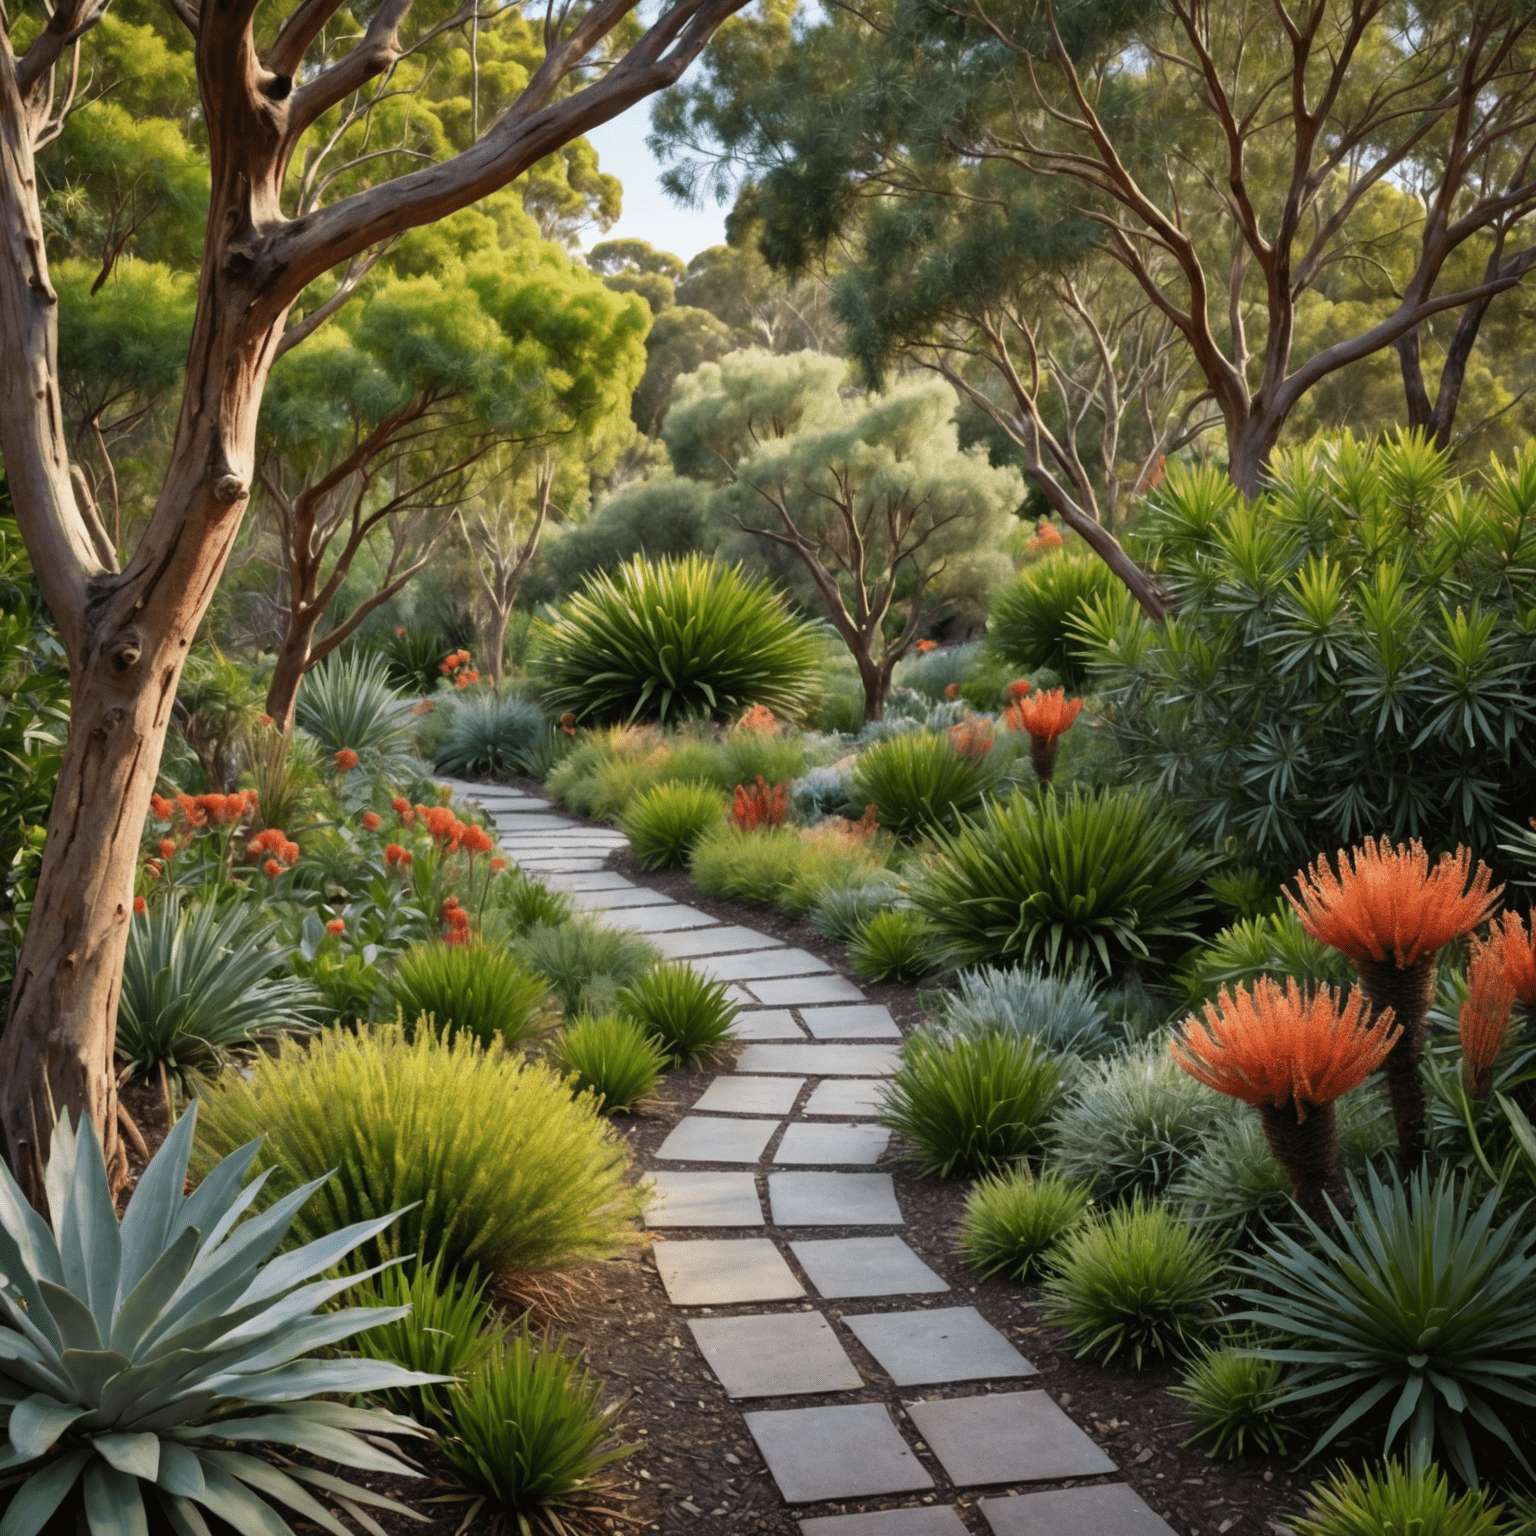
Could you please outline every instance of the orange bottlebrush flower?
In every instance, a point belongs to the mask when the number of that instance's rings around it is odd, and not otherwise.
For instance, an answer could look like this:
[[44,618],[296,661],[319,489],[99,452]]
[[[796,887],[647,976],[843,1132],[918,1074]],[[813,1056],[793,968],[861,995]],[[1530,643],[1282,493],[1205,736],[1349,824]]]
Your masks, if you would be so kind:
[[206,815],[203,809],[193,797],[183,794],[178,794],[176,798],[177,806],[190,824],[195,827],[200,827],[206,823]]
[[753,706],[742,714],[732,727],[735,732],[757,732],[767,734],[775,734],[778,730],[778,722],[770,709],[760,704]]
[[731,817],[734,823],[743,830],[750,831],[762,826],[777,827],[787,819],[789,810],[789,782],[785,781],[770,789],[762,775],[758,775],[751,788],[740,785],[735,787]]
[[446,840],[456,835],[454,829],[461,826],[453,815],[452,810],[445,806],[423,807],[418,806],[417,810],[421,814],[430,833],[437,839]]
[[338,769],[342,774],[358,767],[359,763],[359,755],[351,748],[342,748],[335,755],[335,761]]
[[456,907],[446,914],[446,921],[451,932],[467,932],[472,924],[469,913],[461,907]]
[[1012,702],[1016,702],[1032,692],[1033,686],[1027,679],[1016,679],[1007,685],[1006,692],[1008,699]]
[[334,918],[325,924],[326,932],[333,934],[340,934],[345,932],[346,926],[345,921],[340,918]]
[[953,700],[959,697],[959,684],[953,682],[946,685],[944,691],[944,697],[948,700]]
[[1324,857],[1297,876],[1298,895],[1285,892],[1308,934],[1342,953],[1358,967],[1390,963],[1404,970],[1485,922],[1504,887],[1490,891],[1491,872],[1480,862],[1472,875],[1470,851],[1464,847],[1442,857],[1432,869],[1422,844],[1416,840],[1406,848],[1366,838],[1363,846],[1338,855],[1337,875]]
[[399,844],[391,842],[386,847],[384,851],[384,859],[387,867],[406,866],[411,863],[411,854]]
[[364,829],[368,831],[375,831],[382,825],[382,818],[376,813],[370,810],[363,813],[361,823]]
[[464,929],[450,929],[443,937],[444,944],[450,946],[467,945],[470,941],[470,936],[467,925]]
[[490,869],[494,874],[503,870],[507,867],[507,859],[500,857],[495,857],[490,862]]
[[1011,730],[1027,732],[1035,740],[1055,741],[1073,725],[1081,710],[1083,702],[1081,698],[1067,699],[1063,689],[1057,688],[1030,697],[1018,696],[1005,712],[1005,720]]
[[1513,988],[1516,1000],[1526,1008],[1536,1008],[1536,921],[1532,922],[1530,931],[1517,913],[1505,912],[1495,923],[1492,937],[1497,937],[1501,956],[1504,976]]
[[282,867],[277,860],[269,858],[263,865],[263,871],[269,879],[274,879],[282,873]]
[[937,642],[931,639],[923,639],[916,642],[914,650],[922,655],[932,651],[937,648]]
[[1468,974],[1468,994],[1459,1016],[1459,1034],[1462,1052],[1462,1080],[1469,1097],[1486,1098],[1491,1090],[1494,1070],[1508,1030],[1517,993],[1506,967],[1504,930],[1495,925],[1488,943],[1473,939]]
[[299,845],[295,842],[290,841],[284,843],[280,851],[279,856],[285,864],[291,866],[296,863],[301,853]]
[[169,861],[174,857],[177,851],[177,845],[175,841],[169,838],[160,840],[158,847],[162,859]]
[[174,815],[176,807],[173,801],[167,799],[156,793],[151,795],[151,810],[156,819],[162,821],[170,821]]
[[137,915],[144,915],[147,910],[147,904],[145,898],[141,895],[135,895],[133,899],[133,912]]
[[951,726],[948,733],[954,751],[959,757],[979,762],[985,759],[993,749],[995,743],[993,722],[987,718],[970,717]]
[[494,839],[481,826],[472,825],[465,828],[461,841],[464,848],[473,854],[491,851],[495,845]]

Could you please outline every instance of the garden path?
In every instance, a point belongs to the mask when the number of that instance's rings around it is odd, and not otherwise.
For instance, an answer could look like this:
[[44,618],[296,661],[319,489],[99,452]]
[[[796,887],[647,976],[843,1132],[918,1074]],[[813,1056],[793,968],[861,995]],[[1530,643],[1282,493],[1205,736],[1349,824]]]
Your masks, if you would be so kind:
[[[523,790],[448,780],[456,794],[479,804],[494,821],[504,852],[603,920],[644,933],[663,952],[725,982],[741,1008],[735,1069],[720,1073],[659,1147],[649,1179],[656,1195],[645,1217],[661,1282],[728,1396],[747,1405],[743,1419],[787,1505],[889,1499],[893,1507],[800,1520],[801,1536],[963,1536],[967,1528],[953,1505],[921,1501],[935,1482],[919,1451],[934,1457],[957,1490],[970,1491],[993,1536],[1172,1536],[1171,1528],[1123,1481],[988,1498],[987,1487],[1110,1475],[1116,1464],[1042,1391],[1027,1388],[1035,1369],[974,1307],[946,1305],[948,1285],[907,1244],[891,1175],[876,1169],[890,1135],[874,1121],[901,1034],[890,1015],[819,957],[746,927],[727,924],[602,867],[624,835],[565,817],[550,803]],[[771,1407],[774,1400],[859,1392],[866,1380],[843,1344],[846,1332],[900,1388],[975,1381],[977,1395],[924,1401],[916,1392],[898,1417],[881,1401]],[[911,1296],[912,1310],[856,1315],[828,1302]],[[867,1229],[867,1236],[817,1237],[817,1228]]]

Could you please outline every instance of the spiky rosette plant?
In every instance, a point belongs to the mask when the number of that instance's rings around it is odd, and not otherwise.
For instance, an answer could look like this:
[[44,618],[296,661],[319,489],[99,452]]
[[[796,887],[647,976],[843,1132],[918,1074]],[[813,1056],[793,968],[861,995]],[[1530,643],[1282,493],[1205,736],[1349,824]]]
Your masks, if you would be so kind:
[[1362,847],[1337,854],[1337,873],[1324,856],[1296,876],[1297,894],[1285,892],[1308,934],[1343,953],[1356,968],[1362,989],[1375,1010],[1391,1009],[1402,1032],[1385,1063],[1385,1077],[1398,1133],[1400,1166],[1406,1174],[1420,1163],[1424,1148],[1424,1097],[1420,1074],[1427,1014],[1434,997],[1440,950],[1487,920],[1503,888],[1490,890],[1491,873],[1481,862],[1473,873],[1470,853],[1464,846],[1432,866],[1421,842],[1395,846],[1367,837]]
[[205,1509],[236,1531],[280,1534],[290,1530],[268,1499],[341,1536],[347,1532],[325,1501],[354,1513],[360,1504],[411,1515],[393,1500],[308,1466],[270,1463],[232,1445],[280,1445],[358,1470],[400,1476],[418,1475],[371,1437],[422,1433],[412,1421],[381,1410],[317,1400],[445,1381],[377,1360],[319,1358],[316,1352],[409,1313],[409,1307],[319,1309],[360,1278],[333,1275],[338,1262],[393,1222],[393,1213],[345,1228],[274,1258],[296,1212],[325,1180],[315,1180],[243,1222],[266,1177],[241,1185],[258,1147],[250,1143],[221,1161],[189,1196],[183,1193],[196,1116],[194,1105],[178,1122],[141,1177],[119,1225],[99,1145],[88,1121],[77,1135],[63,1117],[54,1131],[45,1182],[51,1224],[30,1207],[7,1170],[0,1164],[0,1405],[8,1437],[0,1462],[14,1488],[0,1526],[7,1536],[36,1536],[68,1500],[77,1503],[91,1536],[147,1532],[146,1498],[181,1536],[207,1536]]

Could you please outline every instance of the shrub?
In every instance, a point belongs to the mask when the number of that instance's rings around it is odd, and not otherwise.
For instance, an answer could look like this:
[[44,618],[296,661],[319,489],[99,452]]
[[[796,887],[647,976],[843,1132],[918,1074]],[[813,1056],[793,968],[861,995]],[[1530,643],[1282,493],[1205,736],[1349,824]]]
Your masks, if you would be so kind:
[[1032,1038],[1051,1051],[1093,1059],[1110,1054],[1123,1044],[1096,982],[1079,972],[1056,976],[1036,968],[1020,966],[1009,969],[984,968],[962,972],[957,979],[958,992],[946,994],[939,1005],[937,1027],[952,1033],[974,1036],[993,1033]]
[[539,926],[558,926],[570,921],[573,911],[573,905],[568,895],[549,886],[535,876],[519,869],[492,883],[490,893],[496,909],[504,913],[517,931]]
[[842,768],[820,766],[809,769],[792,790],[791,801],[795,815],[803,823],[813,823],[829,815],[859,816],[864,807],[855,803],[851,775]]
[[1192,953],[1179,967],[1179,982],[1189,1008],[1214,999],[1221,988],[1249,984],[1265,974],[1281,979],[1293,977],[1302,983],[1343,984],[1353,979],[1353,969],[1339,952],[1308,936],[1293,910],[1287,904],[1281,911],[1234,922]]
[[233,1049],[316,1026],[321,1012],[319,994],[311,984],[293,975],[276,974],[285,964],[273,924],[258,907],[234,902],[220,909],[212,897],[184,904],[172,893],[161,898],[131,919],[118,1010],[116,1053],[141,1073],[162,1067],[178,1081],[222,1067]]
[[1051,1172],[1037,1177],[1022,1169],[979,1181],[967,1195],[958,1234],[958,1247],[967,1265],[984,1277],[998,1277],[1022,1284],[1040,1271],[1044,1259],[1063,1234],[1081,1222],[1092,1200],[1088,1189]]
[[1118,580],[1094,554],[1062,553],[1030,566],[1013,582],[998,589],[991,600],[986,645],[1014,673],[1030,673],[1049,668],[1071,692],[1084,692],[1090,681],[1087,655],[1070,624],[1091,600],[1114,593]]
[[1186,1367],[1180,1383],[1169,1391],[1185,1403],[1186,1414],[1197,1428],[1185,1445],[1207,1441],[1207,1456],[1232,1460],[1251,1452],[1282,1457],[1292,1448],[1294,1424],[1276,1404],[1284,1392],[1281,1369],[1275,1362],[1258,1358],[1238,1343],[1226,1342],[1218,1347],[1204,1346],[1198,1356]]
[[736,717],[757,703],[782,716],[795,716],[812,700],[820,650],[814,629],[792,616],[783,597],[766,582],[695,554],[652,564],[638,557],[611,572],[595,572],[549,621],[536,624],[529,667],[551,709],[595,722]]
[[817,897],[809,913],[809,920],[817,932],[826,938],[845,943],[851,942],[875,915],[893,910],[902,900],[900,889],[892,883],[880,882],[830,886]]
[[[702,778],[729,793],[739,784],[752,784],[758,777],[773,785],[799,778],[805,772],[805,749],[800,739],[793,735],[757,730],[736,730],[708,743],[710,762],[700,764]],[[684,744],[680,744],[673,757],[664,767],[664,773],[679,775],[689,767]]]
[[899,662],[895,670],[894,681],[901,687],[915,691],[932,701],[945,700],[947,689],[965,684],[977,674],[983,663],[983,645],[979,640],[960,644],[942,646],[923,652],[911,652]]
[[694,884],[706,894],[751,905],[770,905],[790,892],[799,879],[804,861],[804,845],[795,830],[786,826],[748,834],[734,827],[724,827],[701,838],[690,855],[690,871]]
[[597,1018],[578,1019],[566,1027],[552,1044],[551,1057],[558,1067],[571,1076],[575,1092],[589,1091],[597,1098],[604,1113],[625,1112],[636,1103],[651,1096],[668,1057],[637,1022],[613,1014]]
[[433,692],[440,675],[438,668],[445,651],[450,648],[436,632],[428,628],[412,627],[401,630],[389,629],[383,632],[374,643],[386,662],[386,677],[391,685],[409,695],[428,695]]
[[921,731],[895,736],[868,748],[859,757],[851,778],[855,801],[875,805],[880,826],[909,838],[939,828],[955,829],[964,815],[978,807],[995,779],[986,762],[958,755],[948,736]]
[[1384,1454],[1405,1434],[1411,1464],[1445,1461],[1469,1487],[1479,1482],[1469,1428],[1477,1425],[1513,1450],[1516,1443],[1500,1412],[1500,1402],[1520,1404],[1516,1420],[1527,1419],[1536,1372],[1536,1235],[1525,1229],[1523,1208],[1495,1226],[1503,1189],[1496,1186],[1475,1207],[1465,1181],[1447,1170],[1432,1179],[1422,1166],[1405,1183],[1394,1175],[1389,1185],[1370,1169],[1366,1189],[1350,1180],[1356,1203],[1354,1221],[1337,1233],[1324,1232],[1308,1219],[1306,1241],[1283,1231],[1243,1266],[1254,1286],[1238,1293],[1250,1308],[1240,1317],[1279,1336],[1279,1342],[1259,1349],[1259,1355],[1293,1368],[1295,1385],[1287,1400],[1326,1394],[1341,1411],[1320,1434],[1312,1454],[1329,1446],[1347,1428],[1385,1419]]
[[377,1437],[413,1432],[416,1427],[377,1409],[350,1407],[326,1397],[409,1388],[432,1380],[378,1361],[322,1359],[310,1352],[400,1317],[394,1309],[363,1309],[315,1315],[347,1282],[321,1277],[392,1222],[389,1213],[341,1230],[323,1225],[316,1241],[270,1262],[296,1212],[326,1176],[228,1234],[255,1192],[241,1187],[256,1145],[236,1150],[187,1195],[184,1184],[197,1117],[195,1104],[173,1129],[142,1174],[119,1225],[100,1148],[88,1121],[77,1136],[64,1116],[54,1128],[46,1177],[53,1219],[36,1214],[6,1168],[0,1165],[0,1239],[6,1251],[3,1391],[8,1412],[7,1481],[13,1488],[2,1524],[9,1534],[69,1528],[102,1536],[149,1531],[146,1503],[175,1531],[206,1531],[200,1505],[234,1530],[276,1532],[287,1528],[267,1497],[335,1530],[342,1528],[321,1500],[349,1511],[359,1502],[409,1515],[401,1505],[285,1457],[282,1469],[227,1443],[282,1447],[370,1473],[413,1474]]
[[671,868],[682,864],[701,837],[722,820],[725,810],[724,797],[709,784],[694,782],[662,783],[634,799],[622,814],[621,825],[629,839],[631,853],[643,869]]
[[482,945],[449,946],[438,941],[411,947],[401,955],[386,985],[409,1032],[429,1017],[436,1029],[450,1036],[466,1032],[483,1046],[497,1039],[510,1047],[534,1038],[539,1031],[539,1012],[547,997],[547,985],[509,953]]
[[295,1224],[300,1239],[311,1240],[356,1219],[408,1207],[385,1247],[373,1245],[370,1263],[395,1251],[417,1254],[421,1262],[442,1261],[445,1273],[464,1274],[472,1264],[492,1273],[548,1271],[611,1255],[622,1247],[638,1199],[623,1180],[626,1154],[589,1099],[573,1099],[561,1075],[548,1067],[520,1061],[498,1044],[483,1048],[466,1035],[449,1041],[424,1030],[411,1040],[398,1025],[383,1025],[365,1033],[327,1032],[306,1049],[286,1041],[277,1054],[255,1057],[249,1078],[226,1073],[205,1094],[199,1144],[202,1162],[258,1140],[257,1167],[274,1169],[270,1192],[277,1198],[332,1169],[341,1170]]
[[676,963],[655,966],[619,992],[617,1001],[621,1010],[636,1021],[672,1065],[698,1065],[711,1059],[732,1037],[739,1007],[728,999],[726,984],[706,978],[686,964]]
[[439,707],[447,713],[445,733],[435,752],[435,766],[439,772],[460,775],[531,774],[536,771],[550,728],[539,706],[514,692],[498,690],[464,694]]
[[1489,1505],[1487,1493],[1475,1487],[1453,1497],[1444,1471],[1434,1464],[1406,1468],[1397,1461],[1386,1460],[1380,1472],[1368,1468],[1362,1476],[1343,1464],[1326,1480],[1312,1486],[1307,1513],[1288,1522],[1295,1536],[1465,1536],[1501,1536],[1526,1529],[1523,1525],[1507,1526],[1501,1518],[1501,1507]]
[[1163,1206],[1136,1195],[1131,1202],[1075,1229],[1061,1239],[1052,1262],[1055,1272],[1043,1289],[1046,1320],[1067,1326],[1078,1356],[1106,1363],[1126,1353],[1138,1371],[1148,1356],[1161,1358],[1186,1352],[1196,1341],[1220,1280],[1220,1266],[1213,1248]]
[[911,983],[930,973],[935,967],[935,958],[926,920],[911,908],[903,906],[879,912],[869,918],[849,944],[849,958],[853,971],[860,977],[877,982]]
[[904,1138],[904,1155],[926,1173],[942,1178],[978,1175],[997,1171],[1041,1150],[1042,1133],[1060,1090],[1060,1070],[1052,1057],[1028,1040],[997,1037],[946,1039],[923,1030],[907,1038],[879,1120]]
[[367,772],[386,775],[409,764],[410,719],[404,702],[388,680],[388,666],[382,655],[355,650],[334,653],[303,678],[296,705],[295,722],[317,741],[326,759],[346,749],[356,753]]
[[1209,861],[1190,847],[1176,821],[1145,790],[1121,788],[1090,797],[1076,790],[986,803],[975,821],[954,835],[936,834],[936,852],[912,886],[912,902],[927,914],[955,964],[1037,961],[1052,969],[1071,970],[1096,962],[1106,970],[1149,955],[1148,941],[1192,937],[1189,924],[1205,903],[1198,886]]
[[558,926],[540,924],[529,928],[514,942],[517,955],[530,967],[548,981],[566,1015],[611,1009],[617,991],[635,980],[659,959],[658,950],[640,935],[629,930],[605,926],[592,917],[578,917]]

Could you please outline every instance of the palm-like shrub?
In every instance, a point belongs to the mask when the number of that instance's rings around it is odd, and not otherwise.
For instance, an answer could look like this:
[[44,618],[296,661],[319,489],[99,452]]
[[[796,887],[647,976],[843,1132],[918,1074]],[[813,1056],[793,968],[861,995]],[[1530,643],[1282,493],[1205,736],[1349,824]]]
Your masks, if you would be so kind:
[[314,1027],[321,1014],[319,993],[309,982],[282,972],[285,962],[271,922],[256,906],[234,902],[220,909],[212,898],[184,904],[172,894],[157,901],[131,921],[117,1021],[116,1053],[140,1072],[164,1067],[178,1081],[219,1068],[236,1048]]
[[1075,1229],[1062,1238],[1053,1257],[1054,1274],[1044,1288],[1046,1319],[1068,1327],[1077,1355],[1105,1363],[1126,1354],[1138,1371],[1147,1359],[1183,1354],[1197,1342],[1220,1281],[1220,1265],[1213,1247],[1165,1207],[1137,1196],[1129,1203]]
[[830,886],[817,898],[808,915],[812,926],[824,937],[844,943],[853,941],[874,916],[895,909],[902,900],[900,889],[889,881],[861,882],[855,884]]
[[1003,1169],[1041,1150],[1043,1131],[1060,1092],[1060,1069],[1053,1058],[1030,1041],[999,1036],[946,1038],[921,1030],[903,1042],[901,1063],[893,1078],[879,1120],[903,1137],[905,1157],[925,1172],[941,1178],[982,1175]]
[[1249,985],[1262,975],[1296,979],[1302,983],[1344,984],[1353,979],[1353,971],[1342,954],[1312,938],[1302,927],[1294,911],[1287,905],[1281,911],[1235,922],[1201,946],[1180,965],[1178,976],[1187,1004],[1192,1008],[1215,997],[1221,988]]
[[897,907],[876,914],[868,919],[849,944],[849,960],[855,974],[875,982],[911,983],[935,970],[934,950],[925,918],[909,907]]
[[618,993],[618,1007],[636,1021],[672,1065],[697,1065],[711,1060],[732,1037],[739,1007],[728,998],[726,984],[710,980],[684,963],[656,965]]
[[967,1196],[958,1234],[958,1245],[965,1262],[980,1275],[1023,1283],[1036,1274],[1060,1238],[1083,1219],[1092,1200],[1086,1187],[1051,1173],[1034,1176],[1024,1169],[978,1181]]
[[1205,1443],[1208,1457],[1231,1460],[1250,1453],[1285,1455],[1295,1439],[1294,1420],[1278,1404],[1285,1391],[1281,1368],[1274,1361],[1258,1358],[1246,1346],[1228,1341],[1217,1347],[1206,1345],[1184,1370],[1181,1382],[1169,1390],[1185,1404],[1186,1415],[1197,1428],[1186,1444]]
[[386,772],[409,761],[410,719],[406,704],[389,681],[387,661],[377,653],[357,650],[334,653],[303,678],[296,706],[295,723],[317,742],[327,759],[344,750],[355,752],[366,769]]
[[1209,860],[1189,845],[1177,822],[1144,789],[1116,788],[1097,795],[1045,793],[986,803],[975,820],[956,834],[935,834],[936,853],[912,885],[912,900],[928,917],[955,964],[1030,962],[1068,971],[1097,963],[1106,971],[1149,955],[1149,941],[1191,937],[1190,921],[1205,904],[1199,886]]
[[238,1532],[287,1530],[269,1499],[331,1529],[342,1529],[325,1501],[347,1509],[362,1504],[409,1514],[389,1499],[288,1459],[281,1468],[231,1445],[277,1445],[372,1474],[417,1475],[378,1443],[378,1436],[418,1432],[411,1420],[333,1400],[350,1394],[403,1390],[439,1379],[376,1360],[319,1359],[318,1352],[371,1328],[398,1322],[404,1308],[319,1310],[351,1281],[321,1278],[361,1246],[377,1241],[395,1217],[389,1212],[340,1229],[323,1224],[314,1239],[273,1261],[294,1219],[326,1179],[325,1173],[243,1222],[257,1187],[241,1184],[258,1148],[253,1141],[221,1161],[191,1194],[183,1193],[197,1115],[195,1104],[177,1124],[141,1176],[119,1225],[99,1145],[87,1122],[77,1136],[63,1117],[54,1130],[46,1179],[52,1223],[35,1213],[5,1167],[0,1166],[0,1247],[6,1282],[0,1294],[0,1392],[7,1420],[6,1479],[15,1486],[1,1526],[17,1536],[41,1531],[60,1508],[70,1527],[101,1536],[147,1531],[146,1502],[177,1532],[207,1531],[204,1509]]
[[1043,668],[1053,671],[1070,691],[1080,692],[1089,684],[1088,657],[1071,625],[1090,601],[1113,596],[1118,582],[1105,564],[1090,552],[1060,553],[1029,567],[1013,582],[998,589],[991,600],[986,644],[990,651],[1016,673],[1031,673]]
[[1307,1220],[1306,1242],[1283,1231],[1244,1266],[1253,1286],[1239,1293],[1250,1309],[1241,1316],[1280,1339],[1257,1352],[1293,1369],[1294,1385],[1286,1401],[1321,1397],[1338,1410],[1316,1440],[1314,1454],[1361,1421],[1385,1420],[1383,1451],[1389,1453],[1404,1436],[1412,1465],[1445,1461],[1469,1487],[1479,1483],[1470,1429],[1476,1426],[1516,1450],[1504,1411],[1526,1419],[1536,1397],[1536,1237],[1525,1226],[1523,1209],[1497,1221],[1502,1190],[1496,1188],[1474,1206],[1465,1180],[1448,1171],[1433,1178],[1422,1166],[1409,1180],[1386,1183],[1371,1169],[1364,1189],[1352,1179],[1356,1216],[1336,1235]]
[[[627,1156],[589,1098],[573,1099],[563,1077],[551,1068],[521,1061],[498,1044],[484,1049],[466,1035],[449,1041],[427,1030],[411,1039],[395,1024],[360,1033],[328,1032],[307,1048],[286,1041],[277,1054],[257,1056],[249,1078],[227,1073],[205,1093],[199,1139],[201,1164],[258,1140],[257,1167],[273,1169],[272,1194],[278,1197],[333,1169],[339,1170],[310,1209],[296,1217],[296,1233],[305,1240],[379,1211],[410,1207],[390,1236],[390,1249],[444,1264],[444,1272],[544,1272],[611,1255],[622,1246],[638,1199],[623,1181]],[[389,1254],[375,1244],[374,1261]]]
[[895,736],[871,746],[859,756],[852,775],[852,793],[857,804],[874,804],[880,825],[904,837],[916,836],[938,828],[955,829],[961,817],[977,808],[996,779],[986,759],[979,760],[957,754],[948,736],[919,731]]
[[462,775],[509,774],[533,774],[541,760],[550,727],[538,705],[510,690],[471,693],[455,697],[447,709],[446,731],[435,752],[434,763],[439,772]]
[[638,557],[610,572],[595,572],[549,621],[535,624],[529,667],[551,709],[593,722],[647,719],[671,722],[692,717],[732,719],[759,703],[781,716],[798,715],[811,701],[821,652],[814,628],[792,617],[783,597],[765,581],[698,555],[652,563]]
[[510,1047],[533,1038],[539,1031],[539,1013],[549,991],[546,982],[505,951],[480,945],[452,946],[436,942],[414,946],[403,953],[386,985],[408,1031],[426,1023],[449,1035],[466,1033],[484,1046],[495,1039]]
[[410,627],[402,630],[385,630],[374,643],[386,663],[388,681],[407,695],[426,695],[432,693],[440,677],[439,667],[445,652],[451,648],[433,629]]
[[1379,1472],[1369,1467],[1363,1475],[1342,1464],[1328,1479],[1312,1486],[1307,1512],[1287,1522],[1296,1536],[1391,1536],[1411,1532],[1418,1536],[1517,1536],[1529,1527],[1517,1521],[1512,1527],[1503,1520],[1501,1506],[1490,1504],[1486,1491],[1473,1488],[1453,1496],[1445,1471],[1435,1464],[1405,1468],[1399,1461],[1387,1460]]
[[655,870],[683,865],[692,849],[704,834],[723,820],[726,804],[724,795],[708,783],[686,782],[665,782],[635,798],[621,815],[620,823],[629,840],[630,851],[642,868]]
[[661,957],[655,947],[636,932],[604,925],[589,917],[579,917],[556,926],[541,924],[528,928],[515,942],[517,956],[531,969],[546,980],[567,1015],[611,1009],[617,992],[637,979]]
[[605,1113],[623,1112],[652,1094],[669,1057],[638,1023],[617,1014],[575,1020],[562,1031],[551,1047],[551,1059],[571,1077],[574,1091],[593,1093]]
[[1113,1024],[1099,988],[1091,978],[1081,973],[1053,974],[1034,967],[1019,966],[1007,969],[979,968],[960,973],[956,991],[945,995],[939,1006],[938,1026],[948,1032],[973,1036],[994,1033],[1033,1038],[1052,1051],[1091,1059],[1109,1055],[1124,1043]]

